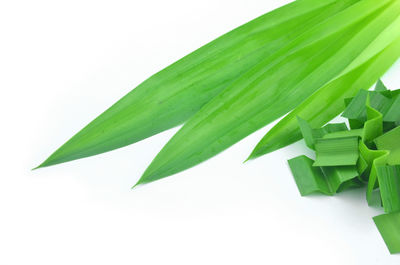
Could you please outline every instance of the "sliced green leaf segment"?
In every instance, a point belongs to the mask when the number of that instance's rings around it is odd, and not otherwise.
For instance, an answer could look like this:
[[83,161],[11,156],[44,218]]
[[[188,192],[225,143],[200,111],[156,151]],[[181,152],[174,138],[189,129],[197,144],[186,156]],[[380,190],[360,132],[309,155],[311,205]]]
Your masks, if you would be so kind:
[[288,161],[296,183],[301,195],[304,196],[315,193],[320,193],[328,195],[333,195],[338,192],[342,191],[349,188],[359,186],[359,182],[354,180],[358,174],[356,167],[352,166],[348,167],[317,167],[313,166],[314,161],[306,156],[299,156]]
[[400,106],[400,97],[398,94],[394,99],[392,104],[386,113],[384,117],[384,121],[391,122],[399,122],[400,120],[400,110],[399,112]]
[[367,111],[367,114],[368,120],[365,122],[363,132],[362,139],[363,141],[368,143],[372,141],[377,137],[378,137],[383,134],[383,117],[381,113],[368,105],[370,104],[368,102],[366,107]]
[[299,117],[298,116],[298,121],[300,129],[307,146],[311,149],[315,150],[315,144],[317,140],[317,139],[322,138],[326,135],[332,133],[343,131],[347,131],[348,130],[346,124],[344,123],[333,124],[329,124],[321,128],[315,129],[311,128],[310,124],[305,120]]
[[381,92],[386,91],[388,90],[384,83],[383,84],[382,80],[378,80],[378,81],[375,87],[375,91]]
[[380,197],[374,194],[374,190],[378,187],[377,174],[377,167],[386,165],[389,152],[384,150],[372,150],[361,140],[359,145],[360,149],[360,156],[362,156],[368,164],[370,166],[366,172],[366,176],[368,183],[366,196],[368,204],[372,206],[376,206],[380,205]]
[[[375,139],[375,143],[378,149],[383,150],[387,150],[390,152],[387,159],[387,163],[390,165],[395,165],[400,164],[400,126],[394,129]],[[397,110],[400,111],[400,108]]]
[[329,133],[323,136],[323,138],[327,139],[332,138],[339,138],[356,137],[362,137],[364,133],[364,129],[356,129],[354,130],[339,131],[335,132]]
[[316,154],[316,160],[313,166],[339,166],[356,165],[359,158],[359,152],[358,141],[359,143],[358,137],[349,137],[345,138],[340,138],[318,139],[315,144]]
[[306,156],[302,156],[291,159],[288,162],[291,169],[296,183],[301,195],[304,196],[318,192],[328,195],[333,195],[334,192],[332,187],[327,180],[320,167],[314,167],[313,165],[314,161]]
[[379,231],[389,250],[391,254],[400,253],[400,211],[395,213],[385,214],[374,217],[373,219]]
[[[395,212],[400,211],[400,165],[398,166],[381,166],[377,167],[377,173],[380,191],[383,206],[385,213],[391,213]],[[398,225],[400,226],[400,222]]]
[[384,96],[383,91],[371,91],[369,92],[362,90],[357,95],[351,102],[344,112],[342,116],[347,118],[364,122],[368,119],[367,110],[366,106],[367,98],[368,96],[369,103],[368,105],[372,108],[378,111],[382,114],[386,113],[390,107],[392,101],[389,97]]
[[361,154],[360,155],[359,159],[357,163],[358,177],[361,182],[365,182],[365,181],[362,177],[368,168],[369,166],[367,162]]
[[365,121],[367,120],[366,109],[366,104],[369,92],[364,90],[360,90],[357,94],[351,101],[349,105],[347,106],[342,115],[344,117],[350,119]]
[[352,188],[359,187],[363,184],[356,178],[359,176],[356,166],[338,166],[334,167],[330,166],[328,167],[322,167],[322,170],[327,179],[330,183],[331,186],[336,193]]

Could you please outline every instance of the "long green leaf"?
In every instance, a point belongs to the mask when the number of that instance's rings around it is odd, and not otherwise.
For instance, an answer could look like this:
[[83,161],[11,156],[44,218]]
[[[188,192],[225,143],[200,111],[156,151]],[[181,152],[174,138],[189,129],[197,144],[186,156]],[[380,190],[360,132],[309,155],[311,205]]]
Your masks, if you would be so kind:
[[142,176],[138,184],[150,182],[173,174],[193,166],[213,156],[291,110],[313,93],[342,72],[347,67],[378,37],[380,33],[392,23],[400,15],[400,1],[377,1],[364,0],[333,17],[299,38],[294,45],[302,48],[284,57],[277,57],[274,63],[263,61],[241,77],[208,103],[185,124],[160,152]]
[[220,37],[149,78],[107,110],[74,136],[47,159],[40,167],[52,165],[105,152],[131,144],[183,123],[195,113],[206,103],[226,88],[243,73],[248,70],[263,58],[267,58],[302,34],[305,30],[321,22],[361,0],[299,0],[260,17]]
[[[367,89],[373,85],[396,61],[400,56],[400,37],[398,37],[379,53],[358,67],[339,77],[326,85],[310,97],[274,126],[263,138],[257,145],[248,159],[253,159],[284,147],[301,139],[302,137],[296,116],[299,116],[307,119],[311,126],[316,127],[320,127],[341,113],[345,109],[344,99],[354,96],[359,89]],[[400,29],[400,22],[395,23]],[[397,31],[397,36],[400,36],[400,30]],[[391,33],[396,36],[396,32]]]

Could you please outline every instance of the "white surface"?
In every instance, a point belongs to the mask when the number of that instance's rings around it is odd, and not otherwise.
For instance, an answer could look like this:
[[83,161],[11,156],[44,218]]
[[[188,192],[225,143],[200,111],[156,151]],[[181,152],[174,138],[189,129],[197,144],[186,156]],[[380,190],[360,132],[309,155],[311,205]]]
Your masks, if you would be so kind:
[[[77,0],[71,1],[0,1],[0,60],[1,114],[0,233],[0,265],[25,264],[76,264],[175,264],[364,264],[399,264],[400,256],[390,256],[371,219],[382,211],[368,208],[363,190],[346,192],[335,197],[318,196],[301,198],[287,166],[286,160],[305,151],[304,143],[300,143],[247,164],[241,163],[268,128],[256,133],[210,161],[177,175],[134,190],[129,190],[155,155],[176,129],[120,150],[95,157],[36,171],[29,171],[78,130],[147,77],[195,49],[231,29],[289,1],[255,0],[240,1],[222,0],[194,0],[100,1]],[[383,78],[390,88],[398,88],[400,64]]]

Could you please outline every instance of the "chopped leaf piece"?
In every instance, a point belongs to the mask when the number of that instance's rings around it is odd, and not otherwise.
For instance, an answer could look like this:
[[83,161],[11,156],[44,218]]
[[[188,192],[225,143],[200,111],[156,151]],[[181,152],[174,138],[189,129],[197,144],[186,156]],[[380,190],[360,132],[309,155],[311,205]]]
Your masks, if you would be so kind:
[[333,191],[338,192],[354,187],[359,187],[361,183],[356,179],[359,174],[358,175],[357,167],[355,166],[339,166],[335,167],[322,167],[322,170],[325,176]]
[[313,166],[337,166],[356,165],[359,157],[358,144],[358,137],[348,137],[346,138],[318,139],[315,145],[316,149],[316,160]]
[[377,174],[377,166],[385,166],[389,152],[385,150],[373,150],[369,149],[363,141],[360,141],[359,148],[360,152],[360,156],[362,156],[365,160],[369,166],[363,175],[363,177],[366,176],[366,180],[368,181],[367,192],[366,196],[368,204],[371,206],[374,205],[380,205],[381,201],[379,196],[375,197],[373,191],[378,187]]
[[322,137],[326,139],[329,138],[337,138],[354,137],[359,137],[361,138],[363,134],[363,129],[353,129],[355,130],[350,130],[334,132],[325,135]]
[[393,165],[400,164],[400,126],[394,129],[375,139],[375,141],[374,141],[376,145],[379,150],[386,150],[390,151],[387,162],[389,165]]
[[311,127],[307,121],[299,117],[298,116],[298,120],[299,126],[307,146],[311,149],[315,150],[315,144],[316,140],[323,137],[327,134],[336,132],[347,131],[347,127],[345,123],[329,124],[321,128],[315,129],[311,128]]
[[366,113],[365,106],[368,96],[369,91],[361,90],[358,93],[352,100],[343,113],[342,116],[351,119],[355,120],[364,121],[366,120]]
[[386,86],[384,84],[381,79],[379,79],[375,87],[375,91],[381,91],[379,92],[386,91],[388,90]]
[[303,155],[292,159],[288,161],[291,170],[298,188],[301,195],[304,196],[317,192],[320,192],[327,195],[333,195],[334,191],[326,180],[325,176],[320,167],[313,167],[312,165],[314,161],[311,159]]
[[360,186],[360,182],[356,178],[358,175],[357,168],[354,166],[328,167],[317,167],[313,166],[314,161],[311,159],[303,155],[292,159],[288,161],[290,167],[301,195],[304,196],[318,192],[328,195],[333,195],[338,192],[354,187]]
[[365,142],[370,142],[374,140],[377,137],[383,134],[383,118],[381,113],[368,105],[367,106],[366,108],[367,112],[367,116],[368,120],[365,122],[363,132],[362,140]]
[[374,217],[373,219],[383,239],[391,254],[400,253],[400,211],[395,213],[385,214]]
[[[391,93],[388,91],[379,92],[373,91],[369,91],[370,106],[384,115],[385,114],[386,114],[390,107],[393,101],[392,99],[384,95],[386,94],[390,94]],[[390,93],[387,93],[385,92],[389,92]]]
[[368,168],[368,164],[366,160],[365,160],[361,154],[360,153],[359,161],[358,159],[357,165],[359,176],[360,181],[363,181],[361,177]]
[[360,122],[365,122],[368,118],[366,106],[366,102],[367,102],[369,98],[369,107],[373,108],[383,114],[387,113],[392,103],[392,99],[389,98],[383,95],[386,91],[367,91],[361,90],[348,105],[342,116],[347,118],[351,120],[356,120]]
[[[382,202],[384,209],[385,213],[390,213],[400,211],[400,166],[378,166],[377,169],[377,173],[380,191]],[[398,225],[400,226],[400,222]]]
[[394,99],[393,103],[389,109],[386,113],[384,117],[384,121],[391,122],[396,122],[400,121],[400,96],[398,96]]
[[321,137],[322,137],[322,130],[320,129],[315,129],[311,128],[311,127],[307,121],[299,117],[297,117],[299,126],[303,137],[307,146],[311,149],[315,150],[315,140]]

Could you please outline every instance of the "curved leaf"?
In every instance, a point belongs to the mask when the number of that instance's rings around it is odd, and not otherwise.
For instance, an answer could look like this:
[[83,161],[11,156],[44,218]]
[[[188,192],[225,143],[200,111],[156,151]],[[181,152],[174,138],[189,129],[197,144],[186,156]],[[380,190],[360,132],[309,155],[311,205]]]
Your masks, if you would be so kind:
[[400,14],[400,1],[373,1],[365,0],[347,9],[314,28],[296,40],[293,46],[302,48],[291,53],[285,52],[286,56],[277,57],[273,63],[263,61],[241,77],[208,103],[185,124],[160,152],[142,176],[138,184],[150,182],[176,173],[193,166],[217,154],[257,130],[291,110],[324,85],[338,75],[356,59],[382,31],[390,25]]
[[274,126],[263,138],[257,145],[248,159],[253,159],[263,155],[274,151],[296,142],[302,138],[296,117],[299,116],[306,119],[314,127],[320,127],[338,115],[345,109],[344,100],[346,98],[353,97],[361,89],[368,89],[393,65],[400,56],[400,27],[400,20],[396,20],[397,30],[390,33],[397,38],[377,54],[356,68],[330,82],[306,100]]
[[266,14],[232,31],[213,41],[149,78],[107,110],[74,136],[49,157],[40,167],[48,166],[105,152],[131,144],[183,123],[195,113],[206,103],[230,85],[234,80],[253,66],[262,58],[266,58],[296,38],[307,29],[355,3],[361,0],[300,0]]

